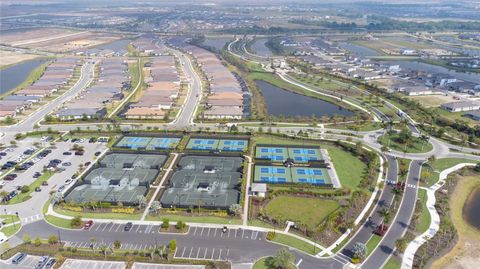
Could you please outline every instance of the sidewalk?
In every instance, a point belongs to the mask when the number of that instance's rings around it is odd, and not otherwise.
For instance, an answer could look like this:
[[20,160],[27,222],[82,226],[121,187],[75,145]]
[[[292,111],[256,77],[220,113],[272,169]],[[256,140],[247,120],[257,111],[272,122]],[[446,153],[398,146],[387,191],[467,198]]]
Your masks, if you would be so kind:
[[435,208],[436,199],[435,198],[435,192],[443,186],[448,175],[453,172],[467,166],[474,166],[477,164],[471,163],[462,163],[442,171],[439,176],[439,181],[434,185],[428,188],[424,188],[427,194],[427,208],[430,214],[431,218],[430,226],[427,231],[422,234],[418,236],[412,241],[408,245],[403,255],[401,269],[408,269],[412,268],[415,254],[420,247],[428,240],[435,236],[435,235],[439,229],[440,222],[440,218]]

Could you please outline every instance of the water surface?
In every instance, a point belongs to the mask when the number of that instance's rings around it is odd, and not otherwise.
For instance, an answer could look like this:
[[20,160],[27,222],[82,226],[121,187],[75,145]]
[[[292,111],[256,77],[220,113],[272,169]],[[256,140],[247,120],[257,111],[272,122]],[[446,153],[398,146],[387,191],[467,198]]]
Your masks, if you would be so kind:
[[463,216],[466,221],[471,225],[477,228],[478,229],[480,229],[480,187],[477,187],[470,196],[466,203],[465,204],[463,210]]
[[35,60],[31,60],[27,61],[8,67],[4,69],[0,70],[0,94],[3,94],[15,88],[25,81],[32,71],[47,61],[48,60],[42,59]]

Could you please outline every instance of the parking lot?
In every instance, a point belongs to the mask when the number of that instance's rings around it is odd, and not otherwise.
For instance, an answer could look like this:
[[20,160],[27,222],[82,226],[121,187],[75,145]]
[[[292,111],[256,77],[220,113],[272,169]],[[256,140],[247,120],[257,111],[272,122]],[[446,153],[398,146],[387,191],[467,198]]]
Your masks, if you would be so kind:
[[67,259],[60,268],[63,269],[82,269],[86,268],[93,269],[122,269],[126,267],[126,263],[124,262],[101,261],[79,260]]
[[[39,256],[27,255],[27,257],[26,257],[17,264],[13,265],[12,263],[12,259],[16,256],[14,254],[14,256],[5,262],[10,266],[6,268],[12,268],[12,267],[20,269],[27,269],[35,268],[36,264],[37,264],[41,257]],[[0,267],[2,267],[2,264],[0,264]]]
[[131,269],[201,269],[206,267],[202,265],[189,265],[169,264],[157,264],[139,263],[134,263],[134,264]]

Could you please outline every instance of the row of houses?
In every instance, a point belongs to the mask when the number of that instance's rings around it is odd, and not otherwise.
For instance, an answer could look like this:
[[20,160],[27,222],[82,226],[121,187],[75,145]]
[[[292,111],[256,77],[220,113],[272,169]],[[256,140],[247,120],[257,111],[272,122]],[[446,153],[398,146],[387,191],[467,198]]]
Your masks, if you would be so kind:
[[[129,104],[128,109],[124,114],[127,119],[159,119],[164,118],[166,113],[174,106],[175,101],[179,95],[181,80],[176,67],[175,56],[165,55],[151,58],[150,62],[146,63],[145,70],[147,74],[145,77],[146,88],[137,102]],[[154,50],[157,55],[158,50]]]
[[11,95],[4,97],[0,102],[0,119],[4,119],[7,117],[13,117],[32,106],[33,104],[41,101],[42,99],[50,96],[69,83],[74,74],[74,69],[81,64],[82,60],[74,57],[66,57],[64,58],[58,58],[47,66],[41,77],[30,85],[20,90],[15,92]]
[[155,45],[156,40],[151,38],[145,37],[141,37],[137,39],[131,42],[131,43],[134,48],[140,52],[147,55],[156,56],[166,54],[166,51],[163,49],[159,49],[156,44]]
[[183,49],[192,55],[197,63],[200,67],[205,75],[205,77],[208,81],[209,93],[204,101],[205,105],[205,110],[202,116],[207,119],[242,119],[244,116],[244,106],[247,101],[246,95],[248,95],[248,90],[240,84],[239,80],[222,63],[214,53],[199,47],[190,45],[186,45]]
[[126,59],[122,57],[118,58],[110,58],[102,59],[99,65],[99,75],[95,82],[89,87],[83,91],[71,101],[64,103],[60,109],[56,113],[56,117],[62,120],[89,119],[101,118],[105,116],[107,112],[106,106],[115,101],[121,100],[124,96],[123,91],[130,88],[130,79],[128,71],[128,65]]

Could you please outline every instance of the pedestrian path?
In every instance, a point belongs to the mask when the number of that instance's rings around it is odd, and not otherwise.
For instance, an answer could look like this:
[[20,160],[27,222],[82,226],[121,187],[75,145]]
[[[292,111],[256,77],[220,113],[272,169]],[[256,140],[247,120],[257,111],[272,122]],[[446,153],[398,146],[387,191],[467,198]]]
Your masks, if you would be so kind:
[[413,267],[413,263],[415,255],[417,251],[425,242],[434,237],[439,229],[440,221],[440,217],[437,212],[435,206],[436,201],[435,196],[435,192],[443,186],[445,182],[445,180],[449,174],[466,166],[475,166],[475,163],[462,163],[442,171],[439,176],[439,181],[435,184],[428,188],[423,188],[426,190],[427,198],[426,205],[428,210],[431,217],[431,221],[428,230],[415,238],[414,240],[409,243],[403,255],[401,269],[409,269]]

